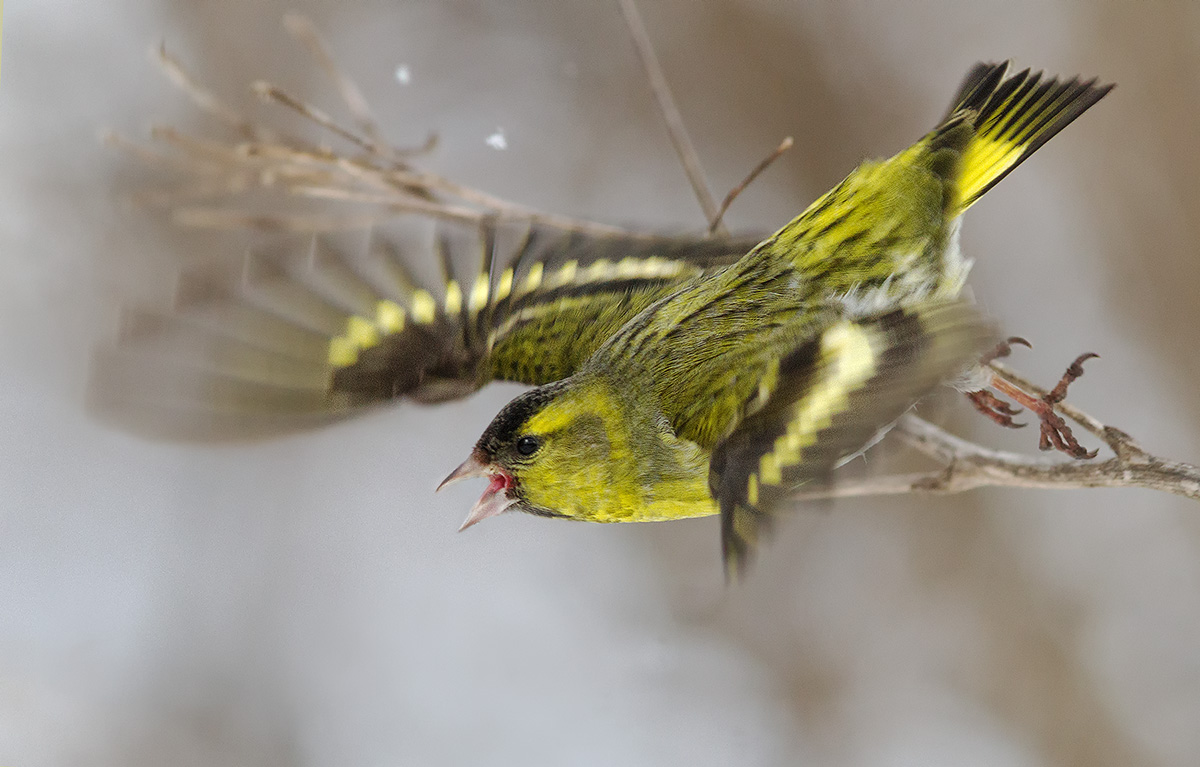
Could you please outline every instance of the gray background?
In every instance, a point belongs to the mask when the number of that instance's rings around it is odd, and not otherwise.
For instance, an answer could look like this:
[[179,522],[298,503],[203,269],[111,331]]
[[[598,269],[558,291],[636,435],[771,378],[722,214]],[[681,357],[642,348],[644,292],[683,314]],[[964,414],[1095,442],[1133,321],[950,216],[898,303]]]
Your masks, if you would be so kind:
[[[952,498],[854,501],[796,514],[741,589],[722,586],[715,520],[607,528],[511,516],[454,534],[478,487],[431,494],[514,388],[493,387],[463,405],[407,407],[316,433],[252,446],[208,448],[151,444],[92,422],[82,410],[89,349],[112,331],[117,296],[131,287],[160,291],[181,256],[241,248],[236,237],[180,233],[120,202],[147,177],[94,140],[100,125],[137,134],[155,117],[203,128],[147,62],[143,51],[161,38],[208,83],[246,104],[244,83],[263,76],[332,106],[331,94],[278,26],[285,9],[310,12],[367,93],[395,141],[412,143],[437,128],[444,140],[431,165],[454,177],[530,205],[602,220],[679,229],[700,221],[646,90],[615,4],[571,2],[274,2],[131,0],[8,4],[0,94],[0,763],[12,765],[473,764],[1186,765],[1200,758],[1200,510],[1185,500],[1138,491],[984,491]],[[644,15],[715,188],[726,190],[786,134],[798,145],[735,205],[731,224],[759,230],[780,225],[865,157],[894,153],[930,127],[974,60],[1004,58],[1065,74],[1094,72],[1120,87],[971,210],[964,233],[977,300],[1009,330],[1036,341],[1016,364],[1048,384],[1079,351],[1101,352],[1071,398],[1171,458],[1200,459],[1198,278],[1200,11],[1190,2],[777,3],[645,2]],[[942,419],[990,444],[1032,449],[1034,434],[1000,432],[951,400]],[[496,152],[483,141],[499,125],[510,149]],[[405,88],[392,75],[402,63],[413,73]]]

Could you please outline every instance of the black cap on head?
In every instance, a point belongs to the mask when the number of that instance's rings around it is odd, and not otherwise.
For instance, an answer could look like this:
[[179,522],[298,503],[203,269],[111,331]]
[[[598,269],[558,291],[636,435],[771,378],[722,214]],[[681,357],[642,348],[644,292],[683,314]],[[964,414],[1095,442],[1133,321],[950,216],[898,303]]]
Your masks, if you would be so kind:
[[566,387],[565,380],[541,386],[518,396],[502,408],[481,436],[476,445],[476,450],[489,460],[495,459],[506,446],[512,445],[521,426],[530,418],[540,411]]

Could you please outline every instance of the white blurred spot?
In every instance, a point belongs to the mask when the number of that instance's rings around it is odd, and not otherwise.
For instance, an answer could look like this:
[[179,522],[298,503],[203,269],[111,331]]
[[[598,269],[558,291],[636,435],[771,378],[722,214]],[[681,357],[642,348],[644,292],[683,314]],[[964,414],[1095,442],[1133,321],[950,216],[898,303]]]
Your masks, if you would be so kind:
[[503,150],[507,149],[508,145],[503,129],[498,127],[494,133],[487,137],[486,144],[490,147],[496,150]]
[[409,66],[403,63],[402,65],[398,66],[395,72],[395,79],[402,85],[409,85],[411,82],[411,72]]

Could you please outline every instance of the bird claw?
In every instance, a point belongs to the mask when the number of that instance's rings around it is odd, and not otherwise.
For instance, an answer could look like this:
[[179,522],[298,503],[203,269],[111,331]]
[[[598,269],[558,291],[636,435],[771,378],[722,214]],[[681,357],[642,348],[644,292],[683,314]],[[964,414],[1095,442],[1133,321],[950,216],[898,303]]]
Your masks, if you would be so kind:
[[1089,451],[1082,447],[1063,418],[1054,411],[1054,406],[1064,400],[1069,386],[1083,374],[1083,364],[1087,359],[1098,358],[1098,354],[1088,352],[1078,356],[1069,366],[1054,388],[1046,395],[1039,400],[1041,404],[1038,413],[1041,420],[1041,433],[1038,448],[1044,451],[1054,449],[1068,454],[1077,459],[1089,459],[1098,456],[1098,449]]
[[1046,396],[1044,400],[1051,405],[1059,403],[1065,398],[1069,385],[1083,375],[1083,363],[1092,358],[1099,358],[1098,354],[1089,352],[1080,355],[1070,364],[1057,384]]
[[[1078,459],[1088,459],[1096,457],[1098,450],[1089,451],[1081,445],[1064,419],[1053,408],[1065,399],[1069,386],[1083,374],[1083,362],[1100,355],[1091,352],[1080,355],[1072,362],[1052,390],[1043,396],[1030,394],[996,375],[992,376],[991,385],[999,391],[1035,414],[1040,421],[1039,449],[1044,451],[1054,449]],[[1008,428],[1018,428],[1025,425],[1014,422],[1011,417],[1021,411],[985,389],[966,393],[976,409],[998,424]],[[985,365],[996,359],[1008,356],[1011,352],[1013,343],[1032,347],[1025,339],[1013,336],[1007,339],[982,358],[981,363]]]
[[979,361],[981,365],[986,365],[997,359],[1008,357],[1012,351],[1012,346],[1016,344],[1024,346],[1027,348],[1032,348],[1032,344],[1027,340],[1022,337],[1016,336],[1012,336],[997,344],[995,348],[983,356]]
[[1002,427],[1011,428],[1022,428],[1027,424],[1015,422],[1011,417],[1022,412],[1021,408],[1014,407],[987,390],[980,390],[965,393],[978,411],[989,418]]
[[1041,432],[1039,442],[1039,449],[1044,451],[1055,449],[1065,453],[1077,459],[1090,459],[1098,456],[1098,449],[1089,451],[1079,443],[1062,417],[1053,412],[1052,406],[1048,406],[1045,414],[1041,416]]

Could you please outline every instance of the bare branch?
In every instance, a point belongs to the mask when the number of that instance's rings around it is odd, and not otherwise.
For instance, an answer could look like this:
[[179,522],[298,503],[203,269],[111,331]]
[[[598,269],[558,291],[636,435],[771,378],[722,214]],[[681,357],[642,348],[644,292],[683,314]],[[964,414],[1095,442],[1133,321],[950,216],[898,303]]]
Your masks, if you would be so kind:
[[[400,158],[431,150],[437,141],[434,133],[418,150],[396,150],[382,140],[362,93],[337,67],[314,27],[304,17],[290,16],[284,20],[290,32],[301,40],[336,83],[363,134],[343,126],[323,111],[263,81],[252,87],[262,99],[288,107],[319,127],[352,144],[361,154],[349,157],[264,126],[241,115],[196,82],[162,46],[155,56],[167,77],[201,109],[235,130],[242,141],[196,138],[169,127],[153,128],[151,138],[167,148],[146,148],[112,133],[103,140],[149,165],[191,176],[183,186],[136,195],[137,201],[169,208],[174,221],[188,226],[322,232],[372,228],[397,215],[410,214],[477,223],[486,219],[526,220],[592,236],[654,237],[608,225],[551,214],[511,202],[429,172],[417,170]],[[249,210],[247,194],[253,190],[267,191],[286,198],[321,197],[368,209],[364,211],[301,213]]]
[[275,133],[248,119],[216,97],[212,92],[200,86],[173,56],[168,53],[164,43],[152,51],[154,59],[169,80],[189,97],[201,111],[214,117],[246,138],[265,141],[272,141],[280,139]]
[[366,152],[376,153],[380,151],[375,143],[365,139],[339,125],[328,115],[320,110],[292,97],[280,89],[264,81],[257,81],[250,85],[255,94],[264,100],[277,102],[297,112],[306,118],[338,136],[354,144]]
[[793,146],[793,139],[789,135],[780,143],[772,153],[765,158],[738,184],[726,195],[715,217],[710,224],[708,231],[709,236],[717,233],[725,214],[735,199],[763,172],[783,154]]
[[984,448],[956,437],[933,425],[914,417],[907,417],[899,423],[900,434],[908,444],[929,455],[935,455],[947,466],[945,479],[917,489],[938,492],[954,492],[989,485],[1041,488],[1136,487],[1163,491],[1200,501],[1200,469],[1191,465],[1152,456],[1142,451],[1136,459],[1117,456],[1103,461],[1075,461],[1044,457],[1032,457]]
[[[1011,487],[1053,489],[1125,487],[1162,491],[1200,501],[1200,467],[1152,456],[1143,451],[1136,457],[1123,458],[1119,455],[1104,461],[1063,460],[1050,456],[1029,456],[986,448],[955,436],[919,417],[907,415],[898,422],[894,431],[904,442],[941,463],[943,468],[931,472],[873,477],[797,494],[798,499],[850,497],[912,493],[952,494],[983,487]],[[1124,439],[1129,436],[1111,427],[1100,427]]]
[[315,25],[309,18],[297,13],[289,13],[284,16],[283,23],[286,30],[306,48],[335,85],[344,103],[360,129],[370,140],[373,150],[383,155],[391,155],[391,148],[383,139],[369,104],[355,82],[341,70]]
[[145,166],[201,175],[219,172],[219,167],[201,159],[187,154],[162,152],[132,141],[112,131],[103,131],[100,138],[103,144],[129,155]]
[[[905,443],[941,464],[941,469],[925,473],[874,477],[799,494],[802,499],[917,493],[951,494],[988,486],[1057,489],[1113,487],[1133,487],[1161,491],[1200,501],[1200,467],[1152,455],[1123,430],[1107,425],[1063,399],[1056,399],[1054,406],[1067,417],[1104,442],[1115,455],[1107,460],[1066,460],[1056,456],[1030,456],[987,448],[957,437],[911,413],[900,420],[894,431]],[[1034,396],[1045,397],[1050,393],[993,359],[986,363],[1002,380]]]
[[632,39],[660,112],[665,122],[672,143],[688,178],[711,231],[726,234],[720,223],[720,212],[702,171],[697,153],[691,141],[678,108],[675,103],[664,73],[645,28],[634,0],[620,0],[620,5]]

